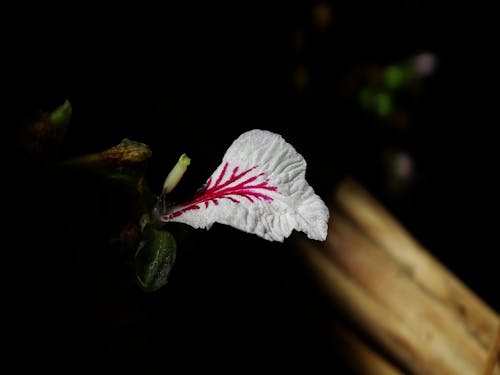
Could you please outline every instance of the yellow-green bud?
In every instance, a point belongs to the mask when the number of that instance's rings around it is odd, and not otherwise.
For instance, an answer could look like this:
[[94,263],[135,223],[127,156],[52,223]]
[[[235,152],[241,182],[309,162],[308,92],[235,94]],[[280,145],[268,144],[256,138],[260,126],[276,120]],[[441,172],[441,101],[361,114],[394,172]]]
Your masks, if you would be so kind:
[[186,154],[182,154],[176,164],[167,176],[164,182],[162,194],[166,194],[172,191],[176,186],[183,176],[189,165],[191,160]]

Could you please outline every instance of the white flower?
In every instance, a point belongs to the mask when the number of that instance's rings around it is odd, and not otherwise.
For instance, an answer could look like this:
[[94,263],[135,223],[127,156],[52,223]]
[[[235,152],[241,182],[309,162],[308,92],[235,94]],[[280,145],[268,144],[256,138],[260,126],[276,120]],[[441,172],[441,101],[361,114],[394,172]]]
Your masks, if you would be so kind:
[[226,152],[220,165],[195,197],[191,200],[167,209],[161,217],[164,222],[181,222],[196,228],[209,228],[215,223],[222,223],[246,232],[252,233],[271,241],[283,241],[294,230],[305,232],[310,239],[324,241],[327,235],[329,211],[325,204],[305,179],[306,161],[296,150],[279,135],[269,131],[256,129],[244,133],[237,138]]

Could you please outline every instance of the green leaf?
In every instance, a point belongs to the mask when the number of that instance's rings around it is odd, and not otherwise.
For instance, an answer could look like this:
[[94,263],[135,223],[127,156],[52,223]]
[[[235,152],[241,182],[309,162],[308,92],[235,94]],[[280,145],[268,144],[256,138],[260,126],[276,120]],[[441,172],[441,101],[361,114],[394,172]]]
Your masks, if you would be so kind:
[[136,278],[139,285],[143,290],[150,292],[157,290],[167,284],[169,276],[175,261],[176,255],[176,243],[175,239],[168,231],[154,228],[148,225],[143,232],[143,238],[139,244],[134,260],[136,273]]
[[68,126],[70,122],[72,112],[72,108],[71,104],[68,100],[64,100],[66,101],[49,114],[48,118],[48,122],[53,126],[61,131],[65,131]]
[[99,175],[105,180],[112,183],[122,186],[124,190],[129,191],[133,193],[137,193],[139,184],[142,174],[136,170],[132,168],[126,167],[119,167],[115,168],[103,168],[102,170],[98,170],[97,173]]
[[30,157],[34,157],[37,161],[53,161],[58,157],[61,146],[64,140],[65,134],[70,122],[72,110],[70,102],[67,99],[64,103],[51,112],[42,112],[37,114],[34,118],[30,119],[21,125],[21,137],[20,141],[23,149]]
[[376,113],[377,113],[379,117],[386,117],[390,115],[393,111],[393,104],[391,96],[388,93],[384,92],[378,92],[375,97]]
[[401,88],[406,85],[409,81],[411,77],[411,71],[406,66],[402,65],[391,65],[386,67],[383,73],[384,81],[386,88],[390,90],[396,90]]

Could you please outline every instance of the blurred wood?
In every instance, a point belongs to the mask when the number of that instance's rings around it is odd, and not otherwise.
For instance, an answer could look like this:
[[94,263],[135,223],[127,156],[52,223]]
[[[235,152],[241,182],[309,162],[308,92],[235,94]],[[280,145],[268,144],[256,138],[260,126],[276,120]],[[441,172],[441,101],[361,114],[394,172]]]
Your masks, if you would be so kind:
[[371,375],[404,375],[401,371],[380,354],[360,339],[350,330],[339,324],[335,324],[334,329],[335,337],[337,341],[336,345],[336,349],[343,355],[351,369],[360,374]]
[[[495,312],[418,243],[402,226],[397,220],[360,186],[353,181],[347,180],[340,184],[336,192],[327,241],[321,246],[312,241],[302,241],[300,247],[305,257],[318,279],[335,304],[379,345],[392,356],[392,360],[410,373],[417,375],[454,375],[481,374],[488,362],[488,353],[494,345],[497,330],[498,318]],[[491,374],[500,375],[500,370],[491,368]]]
[[497,363],[498,363],[498,359],[500,355],[500,320],[497,325],[498,327],[495,341],[489,353],[487,361],[483,371],[482,375],[489,375],[493,374],[493,372]]
[[494,340],[497,324],[497,318],[495,312],[490,308],[416,241],[397,220],[393,217],[372,197],[360,186],[353,181],[347,180],[338,188],[335,200],[348,217],[382,249],[411,272],[414,282],[437,300],[444,304],[458,315],[461,320],[473,333],[474,338],[481,345],[485,347]]

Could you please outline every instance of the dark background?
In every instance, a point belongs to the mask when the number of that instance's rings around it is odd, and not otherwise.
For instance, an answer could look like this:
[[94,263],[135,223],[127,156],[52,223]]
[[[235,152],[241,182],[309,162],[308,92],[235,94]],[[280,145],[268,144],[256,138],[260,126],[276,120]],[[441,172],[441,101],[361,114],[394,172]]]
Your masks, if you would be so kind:
[[[438,5],[429,1],[321,2],[287,2],[280,4],[221,6],[192,4],[103,12],[65,11],[62,16],[19,25],[0,37],[4,179],[3,324],[1,362],[9,374],[49,372],[116,373],[188,373],[193,371],[243,373],[349,373],[335,349],[330,325],[336,316],[289,242],[271,243],[217,224],[210,231],[187,230],[188,237],[178,237],[178,257],[167,286],[154,293],[145,293],[135,286],[129,260],[111,245],[126,221],[128,199],[90,174],[66,173],[28,158],[18,145],[19,125],[38,111],[50,111],[68,98],[73,106],[72,121],[60,154],[61,159],[108,148],[125,137],[145,143],[154,151],[145,175],[153,188],[158,187],[181,153],[186,152],[193,161],[174,196],[180,198],[194,192],[216,168],[229,144],[246,129],[261,128],[280,133],[307,159],[309,184],[329,203],[336,183],[348,175],[357,178],[401,221],[418,240],[495,309],[499,308],[495,255],[493,190],[493,140],[487,131],[496,120],[489,116],[491,79],[488,22],[482,22],[485,9]],[[425,51],[438,57],[437,71],[419,83],[419,89],[396,94],[395,104],[408,120],[403,128],[363,110],[356,98],[361,86],[370,81],[356,80],[374,69],[403,61]],[[390,184],[390,150],[400,150],[410,155],[416,168],[411,180],[395,187]],[[317,19],[318,3],[331,12],[331,21],[323,28]],[[294,79],[301,71],[308,77],[303,87]],[[174,232],[186,235],[186,228],[173,227]]]

